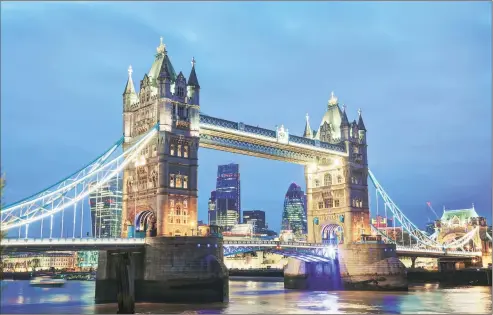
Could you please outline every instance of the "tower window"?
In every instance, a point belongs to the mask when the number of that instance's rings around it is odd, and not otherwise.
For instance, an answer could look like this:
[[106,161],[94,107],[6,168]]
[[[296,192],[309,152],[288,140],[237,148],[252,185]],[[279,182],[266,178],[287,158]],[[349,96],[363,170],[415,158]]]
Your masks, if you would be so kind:
[[333,206],[333,200],[334,199],[330,198],[328,199],[327,199],[323,202],[325,202],[325,208],[332,208]]
[[336,199],[335,201],[334,199],[334,207],[339,207],[340,205],[340,201]]
[[317,179],[313,182],[315,183],[315,187],[319,187],[320,185],[320,183],[318,179]]
[[177,148],[177,156],[180,157],[181,157],[182,153],[181,155],[181,150],[182,146],[180,145],[178,145]]
[[175,187],[175,175],[171,174],[173,175],[170,175],[170,187]]
[[177,188],[181,188],[182,186],[182,179],[181,175],[176,175],[176,186]]
[[180,86],[178,87],[177,88],[177,94],[179,97],[183,97],[184,95],[184,88]]
[[173,155],[171,156],[175,155],[175,146],[174,144],[170,144],[170,155]]
[[186,189],[188,188],[188,176],[183,176],[183,188]]
[[184,145],[183,150],[183,157],[188,158],[188,145]]
[[184,117],[184,107],[180,106],[178,106],[178,116],[180,117]]
[[340,176],[337,176],[337,181],[339,184],[342,183],[342,176],[338,175]]
[[318,205],[319,209],[323,209],[324,205],[324,203],[323,202],[319,202]]
[[328,186],[332,184],[332,179],[330,174],[325,174],[324,177],[324,186]]

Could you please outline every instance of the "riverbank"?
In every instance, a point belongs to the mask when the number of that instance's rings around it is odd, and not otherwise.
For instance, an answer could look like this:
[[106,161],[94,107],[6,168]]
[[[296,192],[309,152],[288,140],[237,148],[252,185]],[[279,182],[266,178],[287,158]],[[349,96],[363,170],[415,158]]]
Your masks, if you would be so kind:
[[450,271],[408,271],[407,274],[408,281],[414,283],[425,283],[436,282],[441,284],[454,285],[488,286],[492,286],[492,270],[484,268],[472,268],[470,269],[465,269]]

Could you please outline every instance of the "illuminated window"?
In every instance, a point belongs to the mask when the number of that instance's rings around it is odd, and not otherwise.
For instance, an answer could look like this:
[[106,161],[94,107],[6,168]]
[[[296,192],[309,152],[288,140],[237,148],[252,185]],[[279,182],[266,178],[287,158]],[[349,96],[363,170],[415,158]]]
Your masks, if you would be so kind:
[[181,222],[181,221],[178,217],[176,220],[177,225],[178,224],[182,223]]
[[342,176],[338,175],[340,176],[337,176],[337,181],[338,183],[342,183]]
[[328,186],[331,185],[332,181],[331,175],[329,174],[325,174],[324,177],[324,186]]
[[188,176],[183,176],[183,188],[186,189],[188,188]]
[[188,145],[184,145],[183,150],[183,157],[188,158]]
[[170,144],[170,155],[175,155],[175,145],[174,144]]
[[170,187],[175,187],[175,175],[171,174],[173,175],[170,175]]
[[319,202],[318,205],[319,209],[323,209],[324,205],[324,203],[323,202]]
[[174,204],[174,199],[170,199],[169,202],[170,200],[170,207],[173,208],[174,208],[175,202]]
[[179,216],[181,215],[181,209],[180,205],[177,205],[176,208],[176,215]]
[[187,200],[183,200],[183,206],[184,208],[188,208],[188,201]]
[[181,157],[182,153],[181,155],[181,147],[183,146],[179,145],[177,147],[177,156],[180,157]]
[[335,199],[337,200],[334,200],[334,207],[339,207],[340,205],[340,204],[339,200]]
[[176,175],[176,186],[177,188],[181,188],[182,186],[182,180],[181,175]]

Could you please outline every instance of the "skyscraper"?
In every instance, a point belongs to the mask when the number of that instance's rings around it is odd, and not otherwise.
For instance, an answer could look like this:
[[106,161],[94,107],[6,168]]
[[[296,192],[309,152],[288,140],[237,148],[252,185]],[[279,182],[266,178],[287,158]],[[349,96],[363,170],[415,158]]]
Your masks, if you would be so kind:
[[307,230],[306,208],[305,203],[306,198],[304,193],[300,186],[293,182],[289,187],[287,192],[285,196],[283,213],[282,218],[282,230],[291,230],[295,233],[299,233],[306,234]]
[[[219,165],[218,168],[215,195],[215,215],[216,225],[223,226],[221,227],[229,228],[239,223],[241,216],[240,187],[240,180],[239,165],[231,163],[226,165]],[[213,193],[211,193],[211,203],[213,198]]]
[[243,213],[243,224],[252,224],[253,227],[254,225],[254,233],[266,231],[266,228],[265,211],[259,210],[244,210]]
[[216,192],[215,190],[211,192],[211,197],[209,198],[208,205],[208,224],[211,225],[217,225],[216,216]]
[[[121,178],[116,178],[109,181],[89,195],[92,223],[92,233],[93,237],[121,237],[122,199],[122,182]],[[94,185],[97,183],[94,182],[89,185]]]

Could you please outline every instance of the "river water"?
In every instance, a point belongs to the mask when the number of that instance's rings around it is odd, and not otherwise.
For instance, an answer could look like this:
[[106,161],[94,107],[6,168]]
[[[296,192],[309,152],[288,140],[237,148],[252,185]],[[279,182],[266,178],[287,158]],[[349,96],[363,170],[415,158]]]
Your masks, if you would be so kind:
[[[492,313],[492,287],[442,287],[437,284],[427,284],[410,286],[409,292],[366,292],[350,291],[328,292],[305,292],[284,290],[282,282],[238,281],[230,281],[230,303],[187,305],[165,304],[137,304],[136,313],[165,313],[232,314],[320,314],[365,313],[376,314],[385,313],[389,314],[452,313]],[[35,313],[39,314],[74,313],[84,314],[105,313],[116,314],[116,305],[94,305],[95,282],[87,281],[68,281],[63,288],[38,288],[29,286],[29,281],[2,281],[0,313]]]

